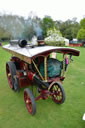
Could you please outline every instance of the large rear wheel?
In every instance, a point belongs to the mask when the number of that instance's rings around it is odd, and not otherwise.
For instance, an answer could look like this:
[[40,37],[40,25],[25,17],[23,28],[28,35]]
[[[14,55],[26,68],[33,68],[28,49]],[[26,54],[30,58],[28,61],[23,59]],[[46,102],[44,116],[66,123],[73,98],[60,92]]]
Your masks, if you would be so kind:
[[15,64],[11,61],[7,63],[6,64],[6,69],[7,77],[9,85],[9,87],[15,91],[19,91],[19,85],[18,78],[16,76],[16,68]]
[[28,111],[31,115],[34,115],[36,112],[36,106],[35,99],[33,95],[33,94],[30,89],[26,88],[24,91],[24,99],[26,107]]

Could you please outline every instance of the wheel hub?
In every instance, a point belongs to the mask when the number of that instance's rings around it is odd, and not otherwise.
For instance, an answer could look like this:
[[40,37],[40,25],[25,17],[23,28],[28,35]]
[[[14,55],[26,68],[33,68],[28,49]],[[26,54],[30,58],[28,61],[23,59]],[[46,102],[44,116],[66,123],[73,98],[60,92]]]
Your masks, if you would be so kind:
[[26,104],[28,104],[28,100],[26,100]]
[[12,76],[11,75],[11,73],[8,73],[8,77]]

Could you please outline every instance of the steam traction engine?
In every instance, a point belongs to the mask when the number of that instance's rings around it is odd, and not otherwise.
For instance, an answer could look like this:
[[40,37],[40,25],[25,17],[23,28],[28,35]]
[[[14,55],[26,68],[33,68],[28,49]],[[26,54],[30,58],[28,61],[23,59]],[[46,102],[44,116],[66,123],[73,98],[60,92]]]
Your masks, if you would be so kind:
[[[46,99],[50,96],[51,96],[54,102],[58,104],[62,104],[65,100],[65,94],[64,90],[62,86],[62,81],[64,80],[65,76],[65,58],[66,54],[70,55],[79,56],[79,51],[75,49],[66,47],[57,47],[44,45],[43,43],[39,44],[39,46],[36,46],[28,44],[26,40],[22,40],[16,41],[18,40],[14,40],[10,41],[10,44],[3,46],[3,50],[4,49],[12,54],[12,56],[9,62],[6,63],[6,70],[8,82],[11,89],[16,92],[18,91],[19,92],[21,87],[22,88],[27,87],[35,85],[36,86],[37,84],[37,91],[39,92],[39,96],[35,97],[34,98],[33,91],[28,88],[25,88],[24,91],[24,99],[26,106],[27,109],[30,114],[33,115],[36,113],[36,106],[35,101],[39,100],[40,99]],[[62,62],[58,60],[50,57],[50,55],[53,51],[54,52],[62,54],[63,58]]]

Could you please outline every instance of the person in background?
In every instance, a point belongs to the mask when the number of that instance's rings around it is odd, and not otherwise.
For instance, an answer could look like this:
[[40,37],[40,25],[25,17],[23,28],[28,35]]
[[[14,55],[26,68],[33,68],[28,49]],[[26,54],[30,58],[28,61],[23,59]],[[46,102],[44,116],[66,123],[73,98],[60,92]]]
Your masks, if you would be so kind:
[[65,71],[67,71],[67,67],[69,63],[68,57],[66,55],[65,60]]
[[2,43],[0,41],[0,46],[2,46]]
[[72,60],[73,62],[72,56],[71,54],[69,58],[71,63]]

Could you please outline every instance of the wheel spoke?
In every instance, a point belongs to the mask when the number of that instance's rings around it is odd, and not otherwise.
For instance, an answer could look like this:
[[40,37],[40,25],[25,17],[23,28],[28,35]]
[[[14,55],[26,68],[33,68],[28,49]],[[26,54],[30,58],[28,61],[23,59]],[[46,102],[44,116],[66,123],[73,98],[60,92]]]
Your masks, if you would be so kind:
[[62,96],[62,92],[60,92],[60,96]]
[[26,105],[26,106],[29,112],[32,113],[32,105],[30,104],[31,105],[27,104]]
[[58,89],[59,93],[61,91],[59,87]]

